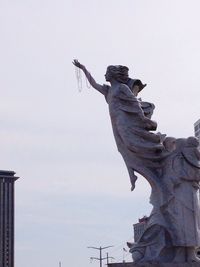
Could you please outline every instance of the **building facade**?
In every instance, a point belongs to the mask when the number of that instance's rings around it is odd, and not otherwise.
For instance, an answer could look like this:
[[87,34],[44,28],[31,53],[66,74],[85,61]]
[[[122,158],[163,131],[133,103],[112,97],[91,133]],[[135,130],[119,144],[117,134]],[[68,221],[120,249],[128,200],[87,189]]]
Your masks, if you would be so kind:
[[15,172],[11,171],[0,171],[0,267],[14,267],[14,184],[18,177],[15,177]]
[[200,119],[194,123],[194,127],[195,137],[197,137],[199,140],[200,142]]
[[148,217],[146,216],[142,217],[144,218],[139,219],[139,222],[135,224],[133,224],[134,234],[134,242],[136,242],[137,244],[137,242],[144,232],[145,231],[148,219]]

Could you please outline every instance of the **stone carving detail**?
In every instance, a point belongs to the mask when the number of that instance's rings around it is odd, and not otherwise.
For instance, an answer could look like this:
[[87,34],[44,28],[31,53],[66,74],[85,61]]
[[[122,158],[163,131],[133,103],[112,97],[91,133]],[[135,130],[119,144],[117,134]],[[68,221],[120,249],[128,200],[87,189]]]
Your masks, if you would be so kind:
[[138,79],[131,79],[128,75],[128,67],[119,65],[115,66],[108,66],[105,76],[110,85],[101,85],[97,83],[85,67],[76,60],[72,63],[84,72],[91,86],[104,95],[109,109],[113,132],[117,147],[123,158],[129,173],[131,184],[131,189],[135,189],[135,183],[137,179],[135,172],[140,174],[146,178],[150,185],[152,190],[150,200],[153,207],[152,211],[148,219],[145,230],[138,242],[130,245],[130,251],[135,262],[198,262],[199,260],[195,252],[197,247],[200,247],[200,220],[199,195],[200,167],[200,153],[198,149],[199,143],[195,137],[183,138],[178,139],[158,133],[154,133],[157,127],[157,123],[151,119],[152,114],[155,107],[152,103],[144,102],[137,97],[139,92],[146,86]]

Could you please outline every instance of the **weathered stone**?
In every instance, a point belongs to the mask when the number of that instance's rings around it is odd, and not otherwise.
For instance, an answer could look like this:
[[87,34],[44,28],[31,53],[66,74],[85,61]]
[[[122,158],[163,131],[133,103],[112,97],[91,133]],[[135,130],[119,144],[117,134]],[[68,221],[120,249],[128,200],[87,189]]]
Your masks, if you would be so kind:
[[153,206],[153,209],[150,215],[144,232],[137,242],[130,247],[130,251],[135,262],[178,262],[182,264],[186,262],[200,261],[195,252],[197,247],[200,247],[200,208],[198,195],[200,178],[200,153],[198,149],[199,142],[195,137],[183,138],[178,139],[158,133],[153,133],[157,127],[157,123],[150,119],[154,109],[154,105],[137,98],[138,93],[145,87],[140,80],[128,78],[128,68],[125,66],[109,66],[105,75],[106,81],[110,82],[111,86],[97,84],[94,79],[84,66],[75,60],[74,65],[82,69],[91,85],[97,90],[104,95],[109,107],[109,111],[114,135],[118,150],[121,154],[128,170],[133,191],[137,177],[134,172],[140,173],[150,184],[152,189],[150,201]]

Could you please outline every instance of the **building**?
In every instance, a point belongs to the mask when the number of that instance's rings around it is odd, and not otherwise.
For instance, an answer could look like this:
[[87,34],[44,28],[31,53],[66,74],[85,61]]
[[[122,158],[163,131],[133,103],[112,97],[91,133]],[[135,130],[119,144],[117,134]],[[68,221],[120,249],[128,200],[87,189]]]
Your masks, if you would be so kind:
[[141,236],[144,232],[146,228],[147,220],[148,222],[148,217],[146,216],[142,217],[144,218],[139,219],[139,222],[135,224],[133,224],[134,234],[134,242],[138,243],[137,242]]
[[[144,266],[142,267],[147,266],[145,267],[150,266],[150,265],[140,265],[138,266],[138,264],[134,264],[133,262],[127,262],[129,263],[123,262],[125,263],[110,263],[106,266],[110,267],[139,267],[140,266],[140,267]],[[151,265],[153,267],[154,266],[156,265]],[[156,266],[158,266],[157,264]]]
[[197,137],[199,140],[200,142],[200,119],[194,123],[194,127],[195,137]]
[[11,171],[0,171],[0,267],[14,267],[14,203],[14,184],[18,177],[15,177],[15,172]]

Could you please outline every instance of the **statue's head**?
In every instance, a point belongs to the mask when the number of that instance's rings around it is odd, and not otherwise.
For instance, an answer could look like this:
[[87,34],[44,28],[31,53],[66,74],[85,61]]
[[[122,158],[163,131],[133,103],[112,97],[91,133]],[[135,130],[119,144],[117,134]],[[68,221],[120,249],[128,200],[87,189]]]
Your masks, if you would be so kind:
[[128,67],[120,65],[111,65],[107,67],[107,70],[105,76],[106,81],[110,81],[109,82],[112,80],[115,80],[121,83],[127,83],[127,82],[129,78],[128,71],[129,71]]
[[197,138],[193,136],[191,136],[187,138],[180,138],[176,139],[176,145],[177,149],[180,149],[188,147],[189,149],[189,147],[192,148],[192,147],[194,148],[198,148],[199,144],[199,142]]
[[187,140],[187,145],[191,147],[198,147],[199,146],[199,142],[197,138],[192,136],[190,137],[188,137]]
[[176,138],[172,137],[166,137],[163,142],[163,144],[167,151],[172,152],[176,149]]

